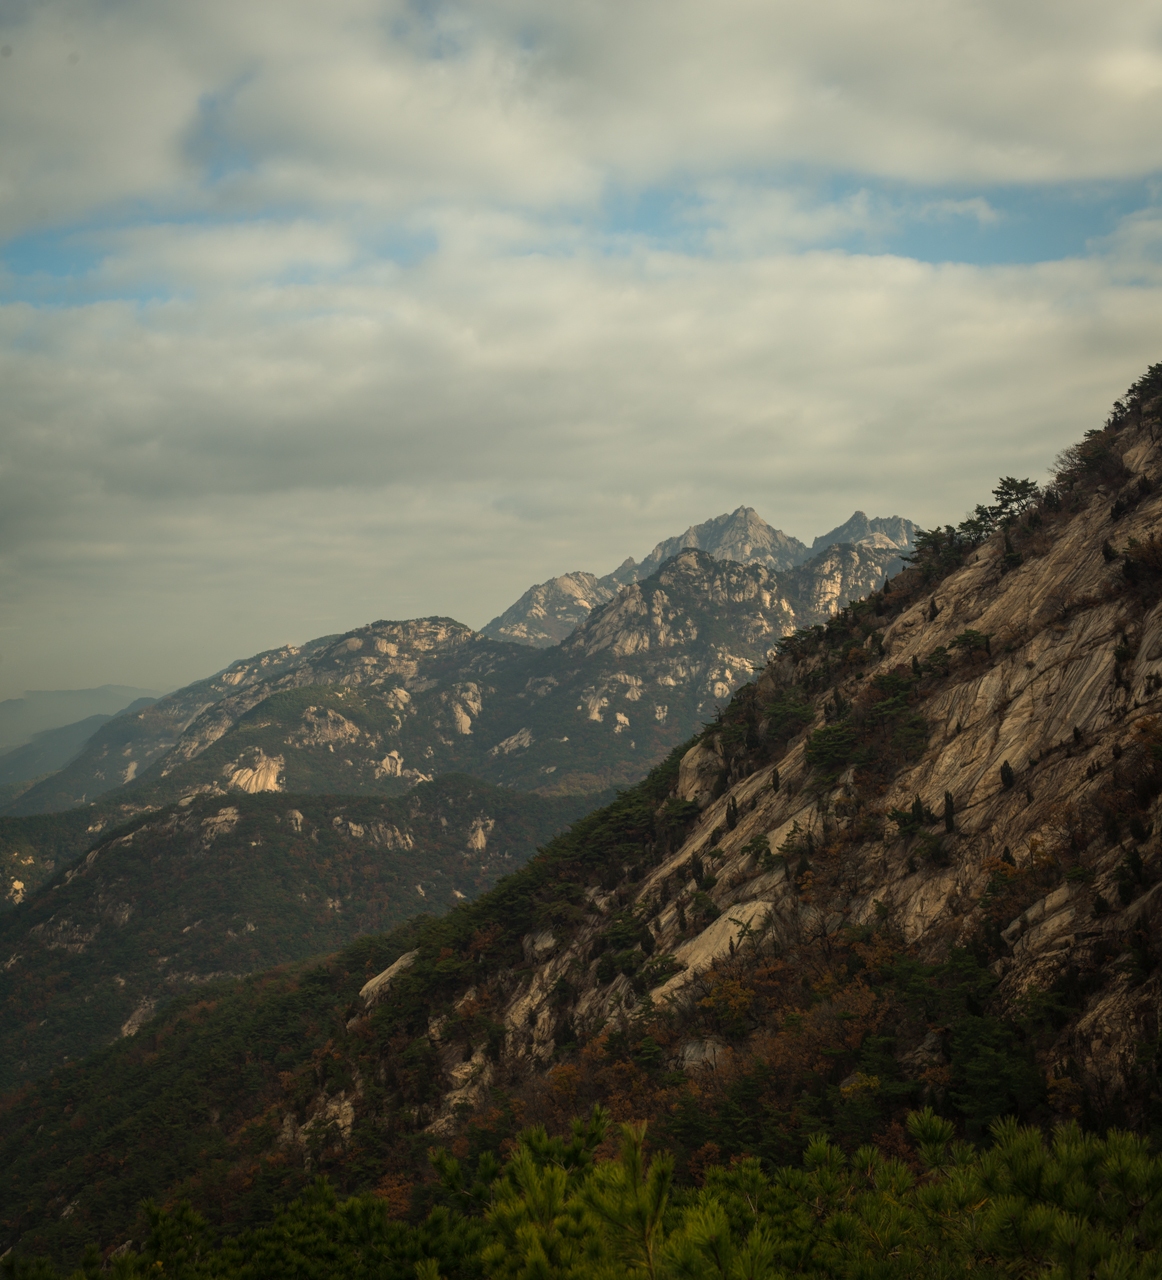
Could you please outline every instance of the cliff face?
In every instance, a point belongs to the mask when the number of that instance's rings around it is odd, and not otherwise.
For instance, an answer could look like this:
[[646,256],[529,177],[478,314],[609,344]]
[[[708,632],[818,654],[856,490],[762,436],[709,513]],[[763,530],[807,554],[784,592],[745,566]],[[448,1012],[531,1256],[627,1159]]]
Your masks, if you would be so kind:
[[[980,546],[950,575],[914,568],[822,637],[802,636],[766,668],[748,698],[682,760],[676,796],[700,808],[687,837],[637,882],[593,893],[585,923],[559,938],[551,928],[525,939],[532,973],[512,990],[503,1011],[508,1075],[548,1070],[562,1027],[583,1037],[615,1022],[641,998],[630,975],[613,976],[594,956],[615,912],[649,931],[654,1007],[681,1000],[700,975],[741,948],[784,955],[848,926],[888,923],[925,960],[969,943],[989,956],[1004,1008],[1047,993],[1059,1002],[1056,1035],[1041,1064],[1059,1084],[1110,1100],[1128,1087],[1142,1053],[1159,1035],[1159,929],[1162,919],[1157,797],[1162,788],[1162,502],[1157,402],[1099,443],[1105,452],[1069,472],[1049,496]],[[456,1106],[481,1100],[496,1072],[482,1057],[475,1070],[450,1073],[435,1131],[450,1127]],[[790,706],[795,734],[765,762],[737,744],[784,732]],[[687,1045],[674,1064],[726,1062],[733,1048]],[[918,1063],[927,1070],[942,1062],[939,1034]],[[620,608],[648,616],[629,594]],[[599,643],[597,630],[568,644]],[[562,1009],[562,982],[573,995]]]

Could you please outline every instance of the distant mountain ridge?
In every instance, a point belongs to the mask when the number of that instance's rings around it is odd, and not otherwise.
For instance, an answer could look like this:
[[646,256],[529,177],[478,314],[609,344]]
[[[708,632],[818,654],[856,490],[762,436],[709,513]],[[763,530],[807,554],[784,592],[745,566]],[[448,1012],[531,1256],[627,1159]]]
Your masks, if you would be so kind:
[[[30,814],[86,802],[119,786],[131,783],[151,761],[174,747],[182,729],[232,693],[246,697],[245,688],[289,667],[309,665],[312,652],[324,648],[334,637],[322,637],[305,645],[269,651],[171,695],[157,715],[135,715],[113,729],[122,763],[111,758],[104,737],[94,744],[103,762],[88,769],[90,787],[78,789],[53,775],[85,751],[89,739],[109,717],[139,712],[154,695],[139,696],[126,707],[128,697],[143,691],[121,686],[103,686],[99,689],[32,693],[0,704],[0,737],[34,739],[21,747],[0,748],[0,812]],[[858,510],[846,523],[816,539],[812,548],[766,523],[752,508],[742,507],[688,528],[682,535],[661,541],[640,563],[631,557],[602,579],[584,571],[566,574],[534,586],[479,634],[488,638],[540,649],[560,644],[624,588],[650,578],[664,563],[685,550],[699,550],[719,561],[762,566],[773,573],[792,574],[785,592],[786,623],[798,625],[825,604],[876,585],[872,578],[901,567],[892,559],[872,567],[867,582],[837,562],[819,563],[804,574],[798,571],[821,549],[844,543],[897,552],[911,546],[914,524],[899,517],[870,519]],[[79,708],[92,714],[69,725],[61,720]],[[416,772],[412,782],[428,773]]]
[[[899,562],[896,548],[840,544],[783,574],[687,548],[649,577],[619,589],[617,596],[594,608],[564,642],[546,649],[490,639],[448,618],[376,623],[347,633],[261,654],[101,727],[72,764],[26,791],[6,811],[9,816],[56,812],[116,794],[124,805],[116,820],[190,795],[269,791],[394,795],[445,772],[464,772],[496,785],[549,794],[594,792],[631,783],[709,718],[768,657],[777,639],[801,626],[824,621],[835,606],[876,589]],[[19,874],[27,890],[40,881],[30,866]]]
[[[79,753],[93,734],[114,716],[108,714],[96,714],[72,723],[34,733],[29,742],[0,752],[0,788],[27,782],[60,769]],[[152,704],[156,699],[152,697],[143,697],[133,701],[122,711],[132,713]]]
[[701,550],[720,560],[762,565],[775,573],[789,573],[829,547],[843,544],[866,545],[905,554],[913,545],[915,523],[899,516],[870,518],[858,510],[843,524],[815,539],[811,547],[765,522],[751,507],[742,507],[688,528],[684,534],[661,541],[640,563],[629,557],[612,572],[601,577],[582,571],[574,571],[532,586],[509,608],[481,628],[481,635],[542,648],[560,643],[597,608],[614,598],[621,588],[650,577],[666,561],[688,548]]
[[848,521],[814,540],[809,555],[817,553],[833,545],[845,543],[869,545],[886,548],[895,548],[903,551],[912,549],[916,527],[913,522],[898,516],[870,518],[862,511],[857,510]]
[[96,715],[115,716],[140,699],[162,697],[161,691],[107,684],[95,688],[74,690],[26,691],[22,698],[11,698],[0,701],[0,752],[30,741],[36,734],[70,725]]

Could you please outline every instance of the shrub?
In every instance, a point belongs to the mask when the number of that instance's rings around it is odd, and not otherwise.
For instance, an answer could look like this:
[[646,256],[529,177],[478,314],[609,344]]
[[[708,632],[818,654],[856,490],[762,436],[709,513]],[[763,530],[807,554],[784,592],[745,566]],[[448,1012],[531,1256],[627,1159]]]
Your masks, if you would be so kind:
[[808,763],[818,772],[826,774],[835,774],[857,759],[859,752],[859,744],[854,727],[844,722],[818,729],[813,733],[807,747],[806,755]]

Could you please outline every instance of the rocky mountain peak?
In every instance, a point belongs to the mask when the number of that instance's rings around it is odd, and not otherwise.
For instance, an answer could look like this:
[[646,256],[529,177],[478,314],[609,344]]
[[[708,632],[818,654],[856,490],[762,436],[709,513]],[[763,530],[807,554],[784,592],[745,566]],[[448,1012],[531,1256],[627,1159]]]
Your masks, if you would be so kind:
[[[901,565],[890,553],[900,555],[911,547],[915,526],[901,517],[870,518],[860,510],[841,526],[815,539],[812,548],[768,524],[752,507],[740,506],[733,511],[689,527],[682,535],[659,542],[641,562],[629,556],[612,572],[599,578],[586,572],[572,572],[531,587],[512,606],[481,629],[484,636],[544,648],[560,643],[597,608],[615,597],[620,589],[652,577],[667,561],[687,550],[701,550],[717,560],[762,566],[778,575],[803,570],[783,595],[807,597],[832,604],[841,597],[846,601],[850,575],[836,577],[832,563],[822,566],[820,581],[808,584],[815,555],[838,544],[855,544],[888,553],[881,567],[894,574]],[[865,590],[873,584],[856,574]]]
[[494,639],[511,641],[542,648],[560,643],[588,617],[591,611],[613,597],[617,587],[598,579],[591,573],[577,571],[562,575],[531,587],[507,610],[487,624],[480,633]]
[[811,550],[811,555],[840,543],[863,544],[886,548],[896,548],[902,552],[909,549],[913,543],[916,527],[912,521],[896,516],[885,518],[870,518],[861,510],[857,510],[845,523],[814,539]]
[[805,544],[766,523],[752,507],[740,506],[734,511],[690,527],[681,536],[660,542],[633,570],[636,580],[649,576],[663,563],[683,550],[692,548],[704,551],[718,559],[761,564],[775,570],[785,570],[792,567],[809,553]]

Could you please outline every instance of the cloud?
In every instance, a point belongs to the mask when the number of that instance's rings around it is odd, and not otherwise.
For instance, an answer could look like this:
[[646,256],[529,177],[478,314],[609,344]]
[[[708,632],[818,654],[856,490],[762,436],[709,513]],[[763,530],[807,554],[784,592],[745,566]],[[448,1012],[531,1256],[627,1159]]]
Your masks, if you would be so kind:
[[702,519],[745,503],[806,541],[860,508],[932,522],[959,518],[1003,473],[1036,476],[1158,354],[1158,209],[1143,207],[1094,238],[1084,256],[1017,266],[918,261],[900,251],[911,228],[1004,229],[1004,189],[1148,179],[1159,170],[1160,32],[1148,6],[908,1],[572,3],[253,0],[54,2],[5,9],[0,64],[0,386],[0,590],[14,618],[0,675],[13,688],[186,680],[264,646],[385,616],[448,613],[480,625],[540,578],[574,568],[603,570]]
[[[411,494],[405,528],[432,510],[437,529],[460,530],[502,511],[513,530],[549,523],[572,559],[599,570],[648,545],[685,524],[745,500],[805,538],[868,504],[926,521],[957,517],[1001,473],[1038,473],[1153,356],[1160,280],[1119,285],[1114,264],[1101,260],[1000,268],[928,265],[903,258],[822,251],[720,259],[641,250],[632,259],[593,254],[503,256],[465,236],[463,245],[414,264],[240,290],[209,275],[196,301],[108,302],[47,311],[21,305],[0,311],[9,424],[0,468],[8,547],[40,546],[58,528],[76,530],[57,558],[67,562],[83,540],[87,555],[164,562],[175,552],[149,532],[159,502],[197,528],[204,503],[214,507],[213,529],[246,519],[255,502],[285,515],[313,502],[342,525],[353,494]],[[505,602],[484,582],[462,608],[478,623]],[[184,271],[215,239],[178,242]],[[579,566],[543,558],[518,570],[525,577]],[[342,241],[323,235],[304,241],[342,259]],[[623,528],[606,529],[610,503],[627,511]],[[269,263],[280,271],[288,259],[275,237]],[[441,534],[416,532],[415,546],[439,546]],[[144,259],[156,263],[160,250],[149,240]],[[433,576],[427,560],[407,571]]]
[[710,8],[699,0],[579,3],[550,9],[522,1],[418,6],[399,0],[337,0],[333,3],[129,0],[101,7],[63,0],[51,5],[27,5],[0,27],[13,52],[0,67],[0,175],[7,232],[139,202],[236,210],[363,208],[398,217],[425,201],[490,201],[538,208],[593,205],[611,182],[655,184],[798,164],[921,183],[1055,182],[1142,175],[1160,167],[1162,140],[1154,126],[1162,101],[1162,46],[1151,9],[1131,0],[1101,6],[993,3],[832,0],[810,5],[733,0]]

